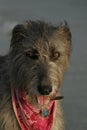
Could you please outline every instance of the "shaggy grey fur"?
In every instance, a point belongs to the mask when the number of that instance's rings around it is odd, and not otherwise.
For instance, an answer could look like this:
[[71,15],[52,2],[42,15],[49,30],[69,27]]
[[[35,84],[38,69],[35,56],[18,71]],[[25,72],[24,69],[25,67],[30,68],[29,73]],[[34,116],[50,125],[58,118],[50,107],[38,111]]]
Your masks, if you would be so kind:
[[[60,86],[63,78],[64,73],[69,64],[69,61],[71,49],[71,34],[69,30],[69,28],[66,22],[62,25],[61,23],[59,26],[53,26],[50,24],[40,21],[35,21],[37,22],[32,21],[28,21],[23,24],[18,25],[13,29],[11,43],[10,47],[9,52],[6,56],[0,56],[0,130],[20,130],[19,126],[14,113],[13,111],[11,99],[11,87],[12,83],[15,87],[23,88],[26,92],[26,95],[29,101],[30,102],[37,107],[39,107],[37,100],[36,101],[35,95],[49,95],[50,98],[53,98],[56,92],[59,91]],[[63,116],[60,104],[60,101],[57,101],[56,116],[53,125],[52,130],[63,130],[64,128]]]

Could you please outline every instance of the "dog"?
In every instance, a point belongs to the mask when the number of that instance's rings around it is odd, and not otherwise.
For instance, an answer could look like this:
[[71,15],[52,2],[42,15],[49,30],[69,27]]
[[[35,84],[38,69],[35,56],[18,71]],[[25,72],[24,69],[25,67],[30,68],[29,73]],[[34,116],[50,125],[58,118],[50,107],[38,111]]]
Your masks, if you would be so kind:
[[60,100],[57,100],[63,98],[60,94],[59,90],[63,79],[65,70],[68,68],[70,59],[71,49],[71,33],[69,28],[67,22],[62,23],[58,26],[54,26],[48,23],[41,21],[30,21],[32,20],[16,25],[13,30],[9,52],[4,56],[0,56],[0,130],[64,130],[64,128],[63,109],[62,111]]

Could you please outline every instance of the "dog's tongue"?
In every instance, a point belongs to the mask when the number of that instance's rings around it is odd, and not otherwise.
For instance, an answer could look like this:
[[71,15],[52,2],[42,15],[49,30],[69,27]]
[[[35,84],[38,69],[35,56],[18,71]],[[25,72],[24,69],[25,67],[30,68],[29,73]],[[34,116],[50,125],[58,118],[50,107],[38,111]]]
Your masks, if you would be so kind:
[[39,105],[43,106],[49,104],[50,100],[51,99],[47,96],[37,96],[37,100]]

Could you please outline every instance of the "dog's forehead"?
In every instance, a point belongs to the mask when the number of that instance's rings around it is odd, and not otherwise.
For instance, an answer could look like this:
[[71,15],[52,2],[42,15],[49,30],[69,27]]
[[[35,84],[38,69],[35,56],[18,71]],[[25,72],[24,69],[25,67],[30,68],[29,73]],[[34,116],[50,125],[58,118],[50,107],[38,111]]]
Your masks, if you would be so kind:
[[35,28],[34,26],[32,30],[32,28],[27,30],[27,38],[26,36],[22,45],[27,49],[33,48],[42,52],[43,51],[48,51],[48,52],[53,49],[58,51],[66,53],[64,52],[66,52],[66,48],[70,47],[69,46],[68,41],[67,39],[68,35],[67,31],[64,30],[64,27],[59,29],[60,28],[56,29],[51,26],[52,27],[48,26],[50,27],[45,26],[45,28],[38,28],[36,25]]
[[58,37],[59,36],[49,36],[51,37],[47,36],[45,37],[38,37],[35,39],[30,39],[23,43],[23,47],[27,50],[34,49],[41,52],[48,52],[52,50],[57,51],[63,52],[62,51],[64,52],[66,48],[65,43],[62,42]]
[[49,50],[51,48],[55,48],[59,45],[53,42],[55,40],[52,41],[51,39],[53,38],[49,39],[51,38],[38,38],[36,39],[32,40],[34,39],[31,40],[30,38],[28,42],[28,40],[23,43],[23,47],[26,49],[30,48],[38,50]]

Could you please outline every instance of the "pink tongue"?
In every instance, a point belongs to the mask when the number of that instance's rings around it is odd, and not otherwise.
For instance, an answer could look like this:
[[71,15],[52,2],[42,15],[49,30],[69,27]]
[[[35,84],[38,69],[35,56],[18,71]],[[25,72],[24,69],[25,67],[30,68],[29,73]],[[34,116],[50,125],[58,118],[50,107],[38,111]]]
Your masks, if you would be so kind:
[[46,105],[50,102],[50,98],[47,96],[37,96],[38,104],[42,106],[45,105]]

